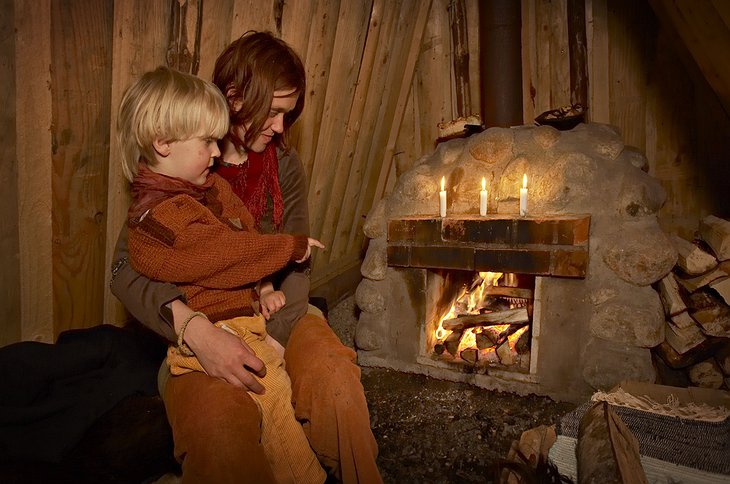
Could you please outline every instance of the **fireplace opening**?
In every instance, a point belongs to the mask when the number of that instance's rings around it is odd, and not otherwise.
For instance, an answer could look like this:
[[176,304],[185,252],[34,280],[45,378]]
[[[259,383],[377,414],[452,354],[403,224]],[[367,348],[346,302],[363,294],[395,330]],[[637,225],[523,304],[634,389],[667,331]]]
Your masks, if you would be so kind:
[[536,276],[527,274],[496,272],[477,272],[458,270],[428,270],[427,275],[426,320],[423,326],[420,363],[471,373],[485,374],[506,373],[528,375],[535,372],[531,357],[533,350],[533,321],[534,317]]

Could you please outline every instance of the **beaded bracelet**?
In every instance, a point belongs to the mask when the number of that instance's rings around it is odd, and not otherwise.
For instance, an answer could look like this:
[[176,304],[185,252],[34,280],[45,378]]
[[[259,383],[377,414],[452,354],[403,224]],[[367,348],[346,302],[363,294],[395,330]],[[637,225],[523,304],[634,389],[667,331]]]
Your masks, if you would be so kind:
[[208,319],[204,313],[200,312],[192,312],[183,322],[180,331],[178,335],[177,345],[181,354],[185,356],[194,356],[194,353],[183,340],[185,331],[190,321],[194,318],[198,316]]

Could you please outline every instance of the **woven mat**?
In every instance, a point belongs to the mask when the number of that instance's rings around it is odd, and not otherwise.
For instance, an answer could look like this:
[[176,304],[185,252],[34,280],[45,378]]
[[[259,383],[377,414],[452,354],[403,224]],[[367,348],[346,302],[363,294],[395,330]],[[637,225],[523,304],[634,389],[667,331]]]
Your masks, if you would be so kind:
[[[708,472],[730,475],[730,419],[720,422],[707,422],[670,417],[624,407],[611,405],[612,409],[623,421],[639,441],[641,455]],[[558,424],[556,429],[558,434],[577,439],[580,419],[594,403],[587,402],[564,416]]]

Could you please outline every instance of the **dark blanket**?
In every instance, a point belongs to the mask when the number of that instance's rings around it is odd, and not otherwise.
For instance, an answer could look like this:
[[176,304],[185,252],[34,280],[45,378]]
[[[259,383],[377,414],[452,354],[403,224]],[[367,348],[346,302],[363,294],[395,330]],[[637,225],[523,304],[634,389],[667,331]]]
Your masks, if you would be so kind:
[[152,335],[108,325],[103,325],[87,329],[71,330],[61,333],[56,343],[21,342],[0,348],[0,459],[58,462],[73,448],[96,419],[111,409],[124,398],[131,395],[158,395],[156,379],[159,366],[164,356],[164,345]]

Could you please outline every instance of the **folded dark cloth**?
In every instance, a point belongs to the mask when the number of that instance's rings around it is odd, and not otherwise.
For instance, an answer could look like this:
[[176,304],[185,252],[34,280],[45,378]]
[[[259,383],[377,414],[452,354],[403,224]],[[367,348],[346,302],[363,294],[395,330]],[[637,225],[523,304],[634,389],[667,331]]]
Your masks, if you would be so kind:
[[152,396],[158,394],[156,382],[157,372],[165,353],[165,346],[152,335],[133,330],[106,325],[67,331],[60,334],[56,343],[20,342],[0,348],[0,459],[58,462],[76,445],[93,422],[127,396],[140,395]]

